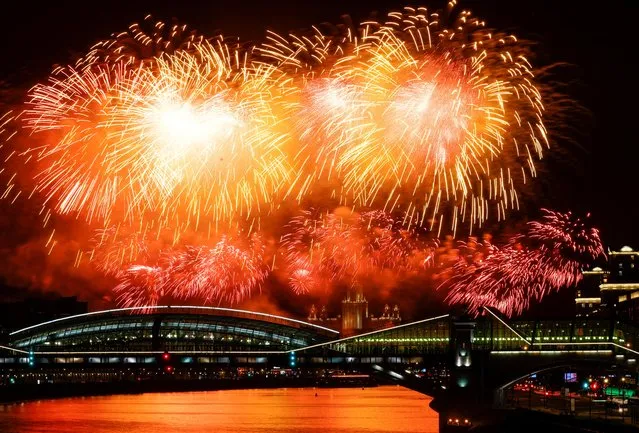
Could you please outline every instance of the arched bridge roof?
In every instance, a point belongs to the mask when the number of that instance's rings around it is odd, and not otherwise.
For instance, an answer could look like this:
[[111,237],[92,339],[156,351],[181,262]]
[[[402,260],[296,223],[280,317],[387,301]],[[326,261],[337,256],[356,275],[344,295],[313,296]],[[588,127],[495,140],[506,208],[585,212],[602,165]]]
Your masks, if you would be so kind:
[[176,351],[234,353],[265,353],[282,352],[335,339],[340,334],[335,330],[298,320],[275,315],[228,308],[193,306],[159,306],[155,307],[135,307],[92,312],[45,322],[15,331],[10,334],[9,346],[16,349],[31,350],[40,353],[136,352],[141,353],[167,350]]

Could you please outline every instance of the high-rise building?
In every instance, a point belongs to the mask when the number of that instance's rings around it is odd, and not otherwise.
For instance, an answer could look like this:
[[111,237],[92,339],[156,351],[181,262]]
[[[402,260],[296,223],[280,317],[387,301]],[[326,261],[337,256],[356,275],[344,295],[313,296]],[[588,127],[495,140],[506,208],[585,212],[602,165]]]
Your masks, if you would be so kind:
[[622,320],[639,320],[639,251],[635,251],[627,245],[617,251],[609,251],[608,256],[608,264],[602,268],[598,267],[583,272],[583,278],[576,288],[575,294],[576,312],[576,317],[593,317],[618,318]]
[[392,317],[391,315],[391,320],[401,321],[401,317],[399,307],[396,303],[393,308]]
[[310,321],[318,321],[316,305],[312,304],[310,309],[309,314],[307,319]]
[[342,302],[342,332],[347,334],[361,331],[364,327],[365,322],[368,318],[368,303],[363,294],[363,290],[361,286],[356,286],[347,291],[346,297]]
[[326,305],[322,305],[320,312],[319,319],[324,321],[329,319],[327,310]]
[[605,305],[602,305],[600,290],[600,286],[606,280],[607,272],[598,266],[592,269],[582,272],[583,278],[577,286],[575,292],[575,299],[576,317],[598,317],[603,315],[605,311]]
[[343,336],[351,336],[364,332],[387,328],[395,326],[402,321],[399,305],[395,303],[392,308],[389,304],[385,304],[380,315],[376,317],[369,313],[369,306],[368,302],[364,296],[361,287],[354,287],[346,293],[345,297],[341,303],[341,314],[336,316],[329,316],[326,305],[322,305],[319,309],[315,304],[311,305],[307,319],[311,322],[321,322],[322,326],[326,326],[336,329],[340,329]]
[[335,329],[339,329],[340,322],[337,317],[329,317],[326,305],[323,305],[318,309],[315,304],[311,305],[307,319],[310,322],[322,322],[322,326],[326,326]]
[[614,312],[617,317],[623,320],[635,320],[639,319],[639,251],[634,251],[631,247],[625,246],[619,251],[615,251],[609,252],[609,260],[608,272],[600,286],[601,292],[601,300],[602,306],[606,306],[610,311]]

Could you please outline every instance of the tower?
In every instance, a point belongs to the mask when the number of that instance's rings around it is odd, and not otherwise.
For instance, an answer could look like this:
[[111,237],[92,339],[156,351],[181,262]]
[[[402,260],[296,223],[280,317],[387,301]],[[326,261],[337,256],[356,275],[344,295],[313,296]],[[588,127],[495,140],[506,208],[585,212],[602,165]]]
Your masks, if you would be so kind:
[[390,306],[387,304],[385,304],[382,315],[381,316],[382,319],[390,319],[391,315],[391,313]]
[[315,321],[318,319],[317,316],[317,310],[315,305],[313,304],[312,303],[308,318],[309,321]]
[[342,332],[347,333],[362,330],[364,326],[364,322],[368,317],[368,303],[363,294],[363,290],[361,286],[357,285],[348,290],[345,298],[342,302]]
[[392,320],[401,321],[401,317],[399,307],[396,303],[393,308],[392,316]]
[[328,314],[327,310],[326,305],[322,305],[320,313],[319,320],[320,320],[324,321],[328,319]]

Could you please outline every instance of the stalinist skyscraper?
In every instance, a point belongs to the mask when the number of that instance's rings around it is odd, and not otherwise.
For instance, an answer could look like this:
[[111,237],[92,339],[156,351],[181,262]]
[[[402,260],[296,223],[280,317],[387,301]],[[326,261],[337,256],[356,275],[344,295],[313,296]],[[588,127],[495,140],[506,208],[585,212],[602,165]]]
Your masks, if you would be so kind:
[[342,332],[347,334],[362,330],[364,326],[364,322],[368,317],[368,303],[363,294],[363,289],[360,285],[356,285],[348,290],[345,298],[342,302]]

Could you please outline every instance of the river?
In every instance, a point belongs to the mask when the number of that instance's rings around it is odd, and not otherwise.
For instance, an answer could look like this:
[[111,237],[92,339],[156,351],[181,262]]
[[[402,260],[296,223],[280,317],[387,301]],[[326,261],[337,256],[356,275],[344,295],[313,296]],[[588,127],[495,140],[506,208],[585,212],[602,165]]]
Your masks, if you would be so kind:
[[438,432],[438,414],[428,407],[431,399],[421,394],[396,386],[382,386],[374,388],[310,389],[267,389],[172,393],[157,393],[74,398],[40,401],[0,406],[0,433],[189,433],[213,432],[218,433],[329,433],[352,432],[381,433],[389,432],[434,433]]

